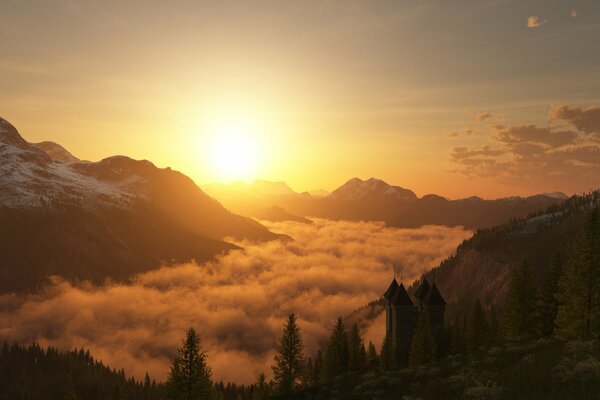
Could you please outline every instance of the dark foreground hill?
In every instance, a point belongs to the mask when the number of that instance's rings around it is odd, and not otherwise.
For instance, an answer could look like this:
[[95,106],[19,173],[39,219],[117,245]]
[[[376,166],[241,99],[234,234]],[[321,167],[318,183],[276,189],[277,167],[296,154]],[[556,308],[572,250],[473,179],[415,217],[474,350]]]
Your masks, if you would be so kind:
[[68,279],[88,279],[99,281],[105,278],[126,279],[133,274],[176,261],[196,259],[205,260],[234,247],[222,240],[228,236],[260,241],[278,237],[252,219],[233,214],[201,190],[190,178],[169,168],[161,169],[146,160],[134,160],[124,156],[109,157],[98,162],[82,162],[58,145],[45,143],[34,146],[23,139],[14,127],[0,118],[0,291],[32,290],[50,275],[60,275]]

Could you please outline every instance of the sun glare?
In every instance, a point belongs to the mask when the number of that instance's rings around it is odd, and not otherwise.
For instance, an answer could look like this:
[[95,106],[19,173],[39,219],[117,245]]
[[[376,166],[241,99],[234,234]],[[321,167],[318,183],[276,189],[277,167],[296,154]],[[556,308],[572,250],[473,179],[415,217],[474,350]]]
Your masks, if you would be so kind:
[[215,176],[222,181],[242,180],[254,179],[259,160],[259,153],[258,134],[253,126],[247,121],[233,118],[229,118],[218,122],[211,130],[211,135],[214,135],[210,149],[211,163]]

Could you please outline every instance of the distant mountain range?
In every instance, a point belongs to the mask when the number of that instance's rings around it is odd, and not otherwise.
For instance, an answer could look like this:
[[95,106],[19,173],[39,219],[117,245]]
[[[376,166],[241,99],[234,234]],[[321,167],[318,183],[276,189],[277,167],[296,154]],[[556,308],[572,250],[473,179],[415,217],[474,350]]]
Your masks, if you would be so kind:
[[58,275],[71,279],[88,279],[99,281],[107,277],[125,279],[135,273],[157,267],[164,263],[194,259],[203,260],[236,247],[222,240],[228,236],[255,240],[267,240],[279,237],[254,220],[231,213],[219,203],[204,193],[190,178],[169,168],[159,169],[147,160],[138,161],[124,156],[110,157],[98,162],[82,162],[58,144],[50,142],[31,144],[25,141],[10,123],[0,118],[0,255],[0,291],[31,289],[45,280],[48,275]]
[[413,191],[398,186],[394,186],[375,178],[364,180],[355,177],[326,196],[314,196],[306,192],[296,193],[283,182],[256,181],[250,185],[239,182],[228,185],[219,184],[203,186],[206,191],[234,212],[257,218],[265,214],[265,210],[276,207],[281,211],[276,215],[270,215],[264,219],[279,220],[316,217],[335,219],[362,220],[382,220],[390,226],[403,227],[416,227],[432,224],[452,226],[460,225],[473,229],[495,226],[514,218],[523,217],[531,213],[562,202],[569,197],[559,192],[525,197],[512,197],[493,200],[485,200],[477,197],[455,200],[450,200],[438,195],[431,194],[418,198]]

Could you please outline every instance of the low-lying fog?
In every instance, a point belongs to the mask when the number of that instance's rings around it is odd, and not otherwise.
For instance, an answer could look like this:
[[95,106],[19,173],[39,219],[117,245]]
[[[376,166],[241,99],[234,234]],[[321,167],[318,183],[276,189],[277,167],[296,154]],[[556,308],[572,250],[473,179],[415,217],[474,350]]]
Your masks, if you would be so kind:
[[[147,373],[161,380],[166,378],[170,362],[187,329],[192,326],[199,332],[215,379],[243,383],[254,382],[260,372],[269,373],[274,347],[287,314],[293,312],[298,315],[307,353],[312,356],[327,337],[336,316],[343,316],[379,297],[392,279],[392,265],[402,265],[404,282],[410,283],[426,268],[432,267],[454,252],[457,245],[472,233],[461,228],[430,226],[417,229],[394,229],[375,222],[353,222],[316,219],[312,225],[293,222],[265,224],[273,231],[290,235],[295,241],[275,241],[261,244],[239,243],[245,250],[235,251],[212,262],[200,265],[193,263],[165,267],[137,276],[132,284],[73,285],[59,278],[52,278],[43,293],[25,296],[10,294],[0,296],[0,339],[25,343],[35,341],[65,349],[87,347],[95,357],[140,379]],[[384,325],[370,328],[367,337],[380,347]]]

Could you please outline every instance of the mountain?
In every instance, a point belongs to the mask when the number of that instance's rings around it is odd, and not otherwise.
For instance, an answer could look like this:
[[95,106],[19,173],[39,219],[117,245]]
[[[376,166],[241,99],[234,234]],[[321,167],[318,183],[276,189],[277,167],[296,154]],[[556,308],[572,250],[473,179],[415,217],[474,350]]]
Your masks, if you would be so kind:
[[224,206],[236,213],[261,220],[276,221],[296,221],[306,223],[311,223],[309,219],[289,212],[283,207],[277,204],[288,198],[313,198],[308,194],[299,194],[295,192],[284,182],[272,182],[264,180],[256,180],[250,184],[239,181],[228,184],[222,184],[218,183],[203,185],[202,189],[212,196],[219,200]]
[[[504,223],[514,218],[524,217],[531,213],[565,201],[566,195],[557,192],[524,197],[511,197],[493,200],[487,200],[474,196],[465,199],[451,200],[435,194],[429,194],[419,198],[411,190],[389,184],[382,180],[374,178],[363,180],[359,178],[352,178],[330,194],[324,197],[314,196],[308,193],[297,193],[281,182],[268,184],[262,180],[260,185],[237,183],[229,185],[213,185],[205,187],[208,192],[229,208],[241,214],[258,218],[265,209],[277,207],[285,211],[285,215],[308,218],[315,217],[334,219],[363,220],[380,220],[391,226],[406,228],[412,228],[427,225],[465,226],[470,229],[477,229],[489,227]],[[286,216],[281,216],[281,220],[285,220]]]
[[227,236],[255,240],[268,240],[278,237],[254,220],[234,214],[203,192],[190,178],[169,168],[161,169],[146,160],[139,161],[123,156],[110,157],[98,162],[75,162],[62,147],[49,145],[37,146],[27,143],[13,126],[0,118],[0,252],[2,259],[0,265],[0,291],[30,289],[44,282],[48,275],[59,275],[69,279],[90,279],[98,282],[105,278],[126,279],[133,274],[169,263],[194,259],[205,260],[236,247],[222,240]]
[[38,143],[32,143],[32,145],[38,148],[48,154],[52,160],[60,162],[67,163],[81,162],[81,160],[74,156],[67,150],[62,146],[57,143],[50,141],[45,141]]
[[531,262],[539,287],[543,284],[546,274],[557,252],[566,260],[572,254],[584,220],[591,208],[600,206],[600,191],[583,196],[574,196],[559,205],[551,206],[547,210],[491,228],[478,231],[473,236],[458,246],[456,254],[444,261],[429,274],[431,279],[435,274],[435,281],[447,301],[449,316],[462,315],[469,310],[475,299],[479,299],[485,306],[494,305],[498,308],[502,308],[506,299],[511,267],[527,258]]
[[332,192],[328,198],[335,201],[352,202],[374,202],[378,203],[387,202],[410,202],[418,200],[416,194],[410,190],[388,184],[382,180],[373,177],[365,181],[358,178],[352,178],[343,185]]

